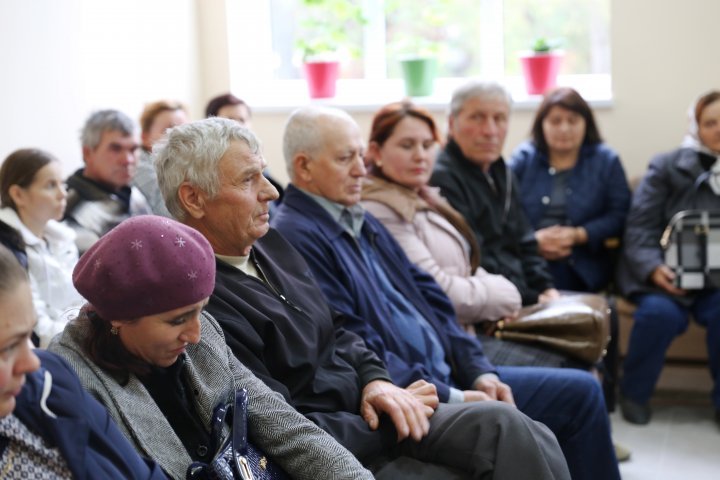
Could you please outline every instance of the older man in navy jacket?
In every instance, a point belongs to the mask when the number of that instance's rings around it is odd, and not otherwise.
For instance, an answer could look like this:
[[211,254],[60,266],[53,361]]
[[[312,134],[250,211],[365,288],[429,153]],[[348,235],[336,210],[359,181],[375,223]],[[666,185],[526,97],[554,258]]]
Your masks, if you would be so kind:
[[609,434],[609,425],[599,384],[587,373],[579,370],[512,367],[493,367],[483,353],[481,344],[459,328],[450,302],[431,276],[415,267],[383,226],[359,205],[362,180],[364,176],[363,145],[357,124],[343,111],[310,106],[295,112],[287,123],[284,138],[284,152],[292,182],[272,223],[304,256],[331,305],[347,317],[347,327],[361,335],[370,347],[384,358],[393,381],[402,386],[421,378],[436,385],[441,402],[454,403],[493,400],[514,403],[529,416],[546,424],[557,435],[574,479],[606,479],[620,478]]

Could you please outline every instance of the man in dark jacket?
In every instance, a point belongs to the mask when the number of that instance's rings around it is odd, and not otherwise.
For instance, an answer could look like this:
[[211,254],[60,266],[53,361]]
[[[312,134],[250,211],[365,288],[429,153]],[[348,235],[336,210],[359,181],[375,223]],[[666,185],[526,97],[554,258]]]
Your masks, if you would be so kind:
[[76,243],[81,254],[108,231],[130,216],[152,213],[145,197],[137,188],[131,186],[137,163],[136,150],[138,146],[135,125],[128,116],[118,110],[103,110],[93,113],[87,120],[81,134],[82,149],[85,166],[71,175],[66,181],[68,190],[67,207],[62,221],[77,232]]
[[449,139],[444,149],[439,155],[430,183],[440,188],[443,196],[463,215],[474,232],[482,251],[481,266],[491,273],[500,274],[512,281],[521,293],[523,304],[528,305],[559,297],[558,291],[553,288],[552,279],[544,259],[539,255],[533,229],[525,215],[517,193],[517,182],[501,155],[507,132],[511,101],[508,92],[500,85],[495,83],[471,82],[457,89],[451,100],[449,116]]
[[304,256],[330,304],[346,316],[346,325],[361,335],[372,349],[385,360],[392,379],[400,386],[422,379],[434,384],[442,403],[470,405],[495,400],[513,404],[529,416],[548,425],[558,438],[574,479],[606,479],[620,478],[609,434],[609,424],[599,385],[591,375],[580,370],[515,367],[494,367],[484,355],[480,341],[461,331],[449,300],[430,275],[413,265],[387,230],[360,206],[361,185],[365,172],[362,155],[363,145],[356,122],[342,111],[309,107],[295,112],[287,123],[284,138],[284,151],[292,181],[272,223]]
[[570,478],[556,439],[546,427],[531,420],[506,403],[485,402],[468,405],[439,405],[435,387],[421,379],[402,388],[394,385],[383,363],[358,335],[342,327],[345,319],[329,306],[303,258],[282,236],[268,227],[268,208],[278,194],[262,173],[266,165],[253,134],[233,121],[214,117],[171,129],[157,159],[158,180],[170,213],[207,236],[217,256],[216,288],[207,307],[223,328],[228,345],[239,360],[302,413],[336,438],[376,474],[377,478],[480,478],[493,471],[497,478]]

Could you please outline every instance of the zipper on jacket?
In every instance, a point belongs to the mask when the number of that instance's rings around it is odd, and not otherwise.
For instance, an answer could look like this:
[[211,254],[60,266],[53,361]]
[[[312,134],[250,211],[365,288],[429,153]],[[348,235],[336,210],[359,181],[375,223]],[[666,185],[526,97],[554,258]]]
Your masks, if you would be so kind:
[[287,305],[298,312],[303,313],[303,310],[292,302],[279,291],[269,280],[260,266],[256,259],[254,255],[251,255],[251,259],[261,279],[269,288],[273,293],[277,296]]

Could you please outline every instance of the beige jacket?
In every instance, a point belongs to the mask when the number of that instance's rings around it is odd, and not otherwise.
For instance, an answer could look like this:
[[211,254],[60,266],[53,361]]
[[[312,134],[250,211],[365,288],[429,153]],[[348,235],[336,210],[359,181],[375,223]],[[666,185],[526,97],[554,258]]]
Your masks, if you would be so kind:
[[[521,307],[521,297],[515,286],[502,276],[490,274],[479,266],[473,273],[470,266],[469,248],[465,239],[449,221],[431,209],[430,205],[414,191],[376,177],[368,177],[363,188],[362,205],[385,226],[399,243],[411,261],[432,275],[451,300],[455,308],[459,322],[463,324],[471,324],[486,320],[496,320],[511,314]],[[426,187],[430,195],[440,196],[439,190],[432,187]]]

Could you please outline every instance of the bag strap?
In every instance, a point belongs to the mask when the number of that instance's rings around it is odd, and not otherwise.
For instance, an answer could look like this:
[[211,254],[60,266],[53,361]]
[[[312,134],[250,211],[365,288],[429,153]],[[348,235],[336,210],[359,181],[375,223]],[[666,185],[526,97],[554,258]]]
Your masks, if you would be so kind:
[[254,478],[246,456],[248,448],[247,423],[247,409],[248,397],[246,389],[242,388],[235,391],[235,396],[232,431],[232,444],[233,460],[235,464],[236,470],[240,475],[242,479],[252,480]]
[[236,390],[235,396],[232,431],[233,441],[233,446],[234,450],[239,452],[244,455],[247,450],[248,441],[247,428],[247,409],[248,397],[247,390],[243,388]]

